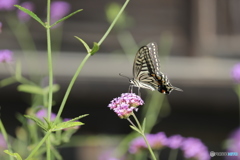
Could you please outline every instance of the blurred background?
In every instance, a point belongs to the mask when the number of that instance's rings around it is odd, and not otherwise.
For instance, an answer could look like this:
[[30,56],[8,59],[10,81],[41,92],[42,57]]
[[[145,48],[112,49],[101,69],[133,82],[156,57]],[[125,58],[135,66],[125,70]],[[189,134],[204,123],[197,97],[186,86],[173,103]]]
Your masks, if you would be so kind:
[[[105,149],[116,145],[121,141],[121,137],[131,132],[128,121],[121,119],[107,107],[112,99],[128,91],[129,83],[127,79],[120,77],[119,72],[132,78],[132,64],[138,48],[151,42],[158,43],[162,71],[167,75],[173,85],[184,90],[184,92],[173,91],[170,95],[165,96],[157,92],[151,92],[141,89],[142,96],[144,100],[153,95],[159,97],[159,102],[164,98],[167,104],[162,106],[161,113],[152,129],[151,133],[163,131],[168,136],[175,134],[180,134],[185,137],[195,137],[200,138],[210,151],[226,151],[226,140],[231,132],[239,126],[239,105],[238,98],[234,90],[235,85],[231,77],[231,69],[240,59],[240,22],[239,13],[240,1],[236,0],[196,0],[192,1],[188,0],[147,0],[132,0],[127,7],[122,18],[101,46],[99,52],[89,59],[75,84],[65,107],[62,117],[75,117],[85,113],[91,115],[81,120],[86,124],[75,134],[82,140],[81,146],[62,150],[62,155],[66,154],[69,159],[76,157],[80,159],[93,159]],[[73,37],[78,36],[84,40],[91,46],[94,42],[98,42],[110,25],[111,17],[125,1],[96,0],[86,1],[67,0],[71,7],[71,12],[80,9],[84,10],[68,19],[60,26],[52,30],[54,58],[54,81],[61,85],[61,89],[55,96],[56,103],[52,111],[56,113],[72,76],[86,53],[83,45]],[[16,10],[10,11],[0,11],[0,19],[2,26],[0,37],[0,49],[9,49],[14,51],[15,59],[21,60],[24,75],[28,77],[29,73],[47,75],[46,42],[46,36],[44,28],[33,20],[26,22],[31,37],[30,41],[34,42],[37,52],[33,50],[28,42],[26,47],[19,42],[19,36],[29,41],[25,36],[25,31],[21,28],[14,28],[18,22],[11,22],[11,18],[16,16]],[[16,113],[24,114],[29,105],[29,95],[16,91],[17,83],[0,89],[1,118],[6,125],[6,130],[14,137],[16,127],[20,125],[15,117]],[[43,21],[45,18],[45,3],[41,0],[35,0],[35,12]],[[8,70],[0,66],[0,80],[9,76]],[[102,137],[103,142],[96,139],[90,140],[80,138],[85,135]],[[36,52],[37,60],[32,63],[32,52]],[[141,106],[137,115],[140,116],[145,106]],[[23,52],[23,47],[31,56],[27,56]],[[223,159],[223,157],[215,157],[211,159]],[[34,66],[40,67],[33,71]]]

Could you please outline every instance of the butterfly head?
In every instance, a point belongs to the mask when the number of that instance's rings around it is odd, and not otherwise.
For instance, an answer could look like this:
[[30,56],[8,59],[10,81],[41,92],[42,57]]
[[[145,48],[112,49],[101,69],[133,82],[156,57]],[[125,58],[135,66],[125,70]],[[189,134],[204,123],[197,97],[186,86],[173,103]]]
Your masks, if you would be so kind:
[[158,91],[164,94],[170,94],[173,90],[182,91],[183,91],[183,90],[172,85],[167,77],[168,76],[162,76],[162,81],[163,79],[162,83],[163,84],[159,86]]

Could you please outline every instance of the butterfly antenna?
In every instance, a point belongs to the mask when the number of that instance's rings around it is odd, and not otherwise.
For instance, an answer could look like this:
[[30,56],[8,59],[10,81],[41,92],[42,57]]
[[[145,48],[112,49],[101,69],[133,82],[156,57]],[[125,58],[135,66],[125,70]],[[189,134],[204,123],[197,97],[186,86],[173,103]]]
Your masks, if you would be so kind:
[[131,79],[128,77],[120,73],[119,74],[119,75],[126,78],[130,81]]
[[173,87],[173,89],[179,91],[183,92],[183,90],[179,88],[175,87]]

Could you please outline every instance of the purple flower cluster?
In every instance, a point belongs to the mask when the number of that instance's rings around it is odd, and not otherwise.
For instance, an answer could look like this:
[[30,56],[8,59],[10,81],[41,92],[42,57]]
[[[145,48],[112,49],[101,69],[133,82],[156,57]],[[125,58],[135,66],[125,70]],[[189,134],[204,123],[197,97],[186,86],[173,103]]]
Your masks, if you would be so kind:
[[[191,158],[195,160],[209,160],[210,156],[207,148],[202,142],[200,139],[191,137],[185,138],[180,135],[174,135],[167,138],[164,132],[158,132],[160,133],[146,135],[146,137],[152,149],[157,150],[158,150],[164,147],[168,147],[172,149],[181,149],[185,158],[189,159]],[[134,154],[141,150],[146,149],[147,149],[147,145],[142,137],[137,137],[130,143],[129,150],[130,153]]]
[[186,137],[182,144],[181,148],[183,152],[185,158],[194,158],[198,160],[209,160],[210,158],[208,150],[206,146],[202,143],[200,139],[195,138],[191,137],[187,138]]
[[[47,111],[48,113],[47,108],[46,110],[45,108],[40,110],[36,113],[36,117],[37,117],[42,120],[44,121],[44,118],[47,118],[47,113],[48,115]],[[54,121],[56,117],[56,114],[55,113],[51,113],[50,118],[51,121]]]
[[7,63],[12,61],[13,59],[13,52],[9,50],[0,50],[0,63],[2,63],[6,62]]
[[[147,134],[146,137],[152,149],[157,150],[162,148],[167,145],[167,138],[165,134],[166,133],[160,132],[156,134]],[[144,140],[143,137],[138,137],[136,138],[130,143],[129,152],[133,154],[137,153],[139,150],[143,149],[147,149],[147,145]]]
[[[239,128],[235,130],[230,134],[228,141],[229,143],[227,145],[227,151],[230,152],[238,152],[236,153],[240,154],[240,128]],[[238,158],[234,156],[235,157],[229,156],[225,158],[228,160],[237,160]]]
[[8,149],[7,148],[7,144],[2,134],[0,132],[0,150]]
[[0,10],[9,10],[10,11],[14,9],[15,7],[14,6],[16,3],[17,5],[19,0],[0,0]]
[[238,63],[234,65],[231,71],[231,76],[236,83],[240,83],[240,63]]
[[140,105],[143,105],[144,103],[140,96],[139,96],[134,93],[122,93],[121,96],[122,97],[114,98],[108,106],[111,109],[121,118],[127,118],[131,115],[134,110],[137,111],[137,109],[136,107]]

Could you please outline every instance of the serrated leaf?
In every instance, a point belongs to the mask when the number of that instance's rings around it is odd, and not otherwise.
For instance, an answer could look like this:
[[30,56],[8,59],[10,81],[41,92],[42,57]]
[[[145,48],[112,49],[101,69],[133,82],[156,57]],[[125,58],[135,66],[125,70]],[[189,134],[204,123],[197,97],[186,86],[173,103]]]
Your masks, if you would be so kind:
[[137,128],[134,126],[130,125],[131,128],[137,132],[141,134],[141,131]]
[[11,156],[12,156],[18,160],[22,160],[21,156],[17,153],[13,153],[8,150],[4,150],[5,153]]
[[46,131],[49,129],[46,127],[46,126],[41,120],[34,116],[28,115],[24,115],[25,117],[32,120],[41,128]]
[[10,77],[5,79],[4,79],[0,81],[0,87],[3,87],[14,83],[17,82],[15,78],[16,77]]
[[69,18],[79,12],[83,10],[84,9],[80,9],[68,15],[57,21],[53,24],[49,27],[52,27],[65,20]]
[[93,45],[93,47],[90,52],[91,54],[92,55],[98,51],[100,47],[98,44],[99,43],[94,42]]
[[22,84],[17,87],[18,91],[29,93],[34,94],[38,94],[43,95],[44,93],[44,91],[41,87],[37,86],[30,85],[26,84]]
[[80,38],[76,36],[73,36],[76,38],[83,44],[87,51],[88,54],[89,52],[90,54],[91,50],[87,43]]
[[64,122],[60,123],[57,125],[52,129],[53,131],[62,130],[66,128],[68,128],[78,126],[85,124],[81,122],[71,122],[67,121],[69,122]]
[[65,122],[72,122],[80,119],[85,117],[89,115],[90,114],[86,114],[79,116],[68,121]]
[[38,22],[43,26],[45,27],[45,25],[42,21],[36,14],[29,10],[19,5],[13,5],[16,7],[20,10],[24,12],[30,16]]
[[[58,84],[53,84],[52,88],[53,92],[54,93],[58,91],[59,91],[60,87]],[[43,94],[48,94],[49,92],[49,86],[45,87],[43,90]]]

